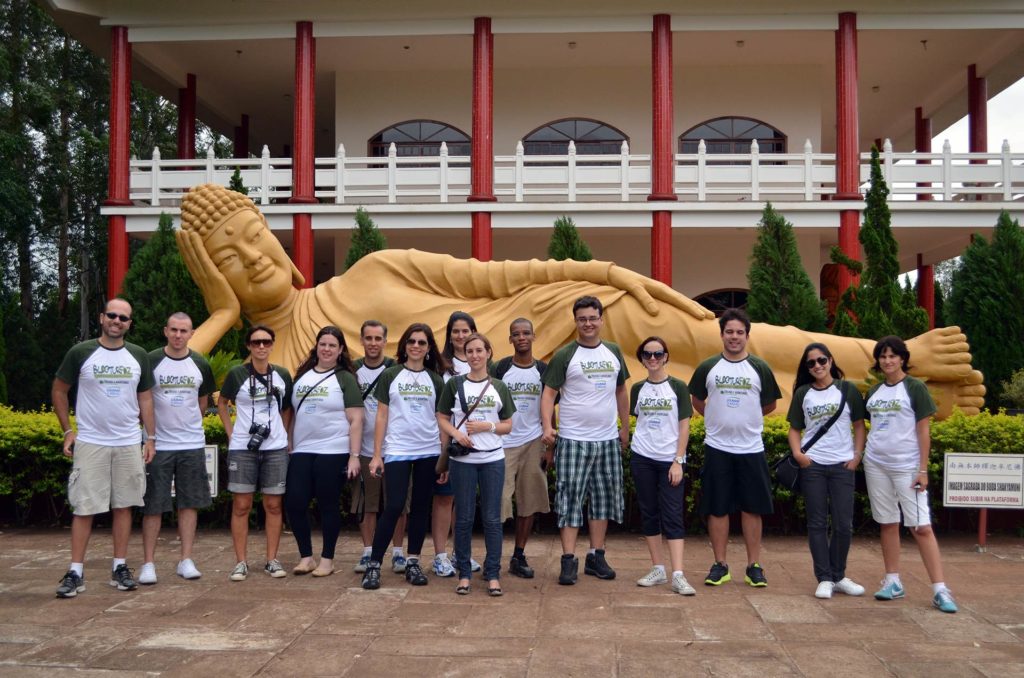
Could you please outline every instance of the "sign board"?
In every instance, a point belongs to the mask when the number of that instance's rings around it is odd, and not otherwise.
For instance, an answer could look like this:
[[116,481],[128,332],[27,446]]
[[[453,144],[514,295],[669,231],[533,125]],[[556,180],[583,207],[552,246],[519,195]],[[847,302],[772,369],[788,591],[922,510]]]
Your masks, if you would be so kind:
[[1024,508],[1024,455],[946,453],[944,465],[944,507],[1007,508]]
[[[204,445],[205,457],[205,462],[210,491],[210,496],[216,498],[218,491],[218,447],[215,445]],[[172,498],[176,493],[176,488],[172,479],[171,494]]]

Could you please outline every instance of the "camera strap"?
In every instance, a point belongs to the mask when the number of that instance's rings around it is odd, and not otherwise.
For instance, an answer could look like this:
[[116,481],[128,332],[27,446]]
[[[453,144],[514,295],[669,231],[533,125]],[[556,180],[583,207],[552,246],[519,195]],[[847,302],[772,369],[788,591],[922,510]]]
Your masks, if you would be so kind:
[[467,408],[467,400],[464,389],[464,385],[467,378],[465,375],[455,376],[457,390],[460,406],[465,414],[458,425],[454,428],[459,429],[465,424],[469,417],[479,404],[491,385],[490,377],[487,378],[487,383],[472,406]]
[[335,369],[329,372],[315,383],[304,393],[302,395],[294,410],[296,419],[304,401],[311,391],[331,377],[337,374],[338,370],[336,367]]
[[837,410],[815,433],[805,444],[801,446],[801,451],[805,453],[834,425],[842,413],[847,401],[847,392],[845,382],[838,379],[835,383],[841,394],[839,406]]
[[[256,382],[258,381],[266,387],[267,391],[267,426],[269,426],[272,417],[271,412],[271,395],[276,400],[280,397],[273,390],[273,369],[268,363],[268,373],[265,375],[261,374],[255,370],[250,362],[248,364],[250,388],[251,418],[251,422],[255,424],[255,402]],[[280,410],[280,402],[278,399],[278,406]]]

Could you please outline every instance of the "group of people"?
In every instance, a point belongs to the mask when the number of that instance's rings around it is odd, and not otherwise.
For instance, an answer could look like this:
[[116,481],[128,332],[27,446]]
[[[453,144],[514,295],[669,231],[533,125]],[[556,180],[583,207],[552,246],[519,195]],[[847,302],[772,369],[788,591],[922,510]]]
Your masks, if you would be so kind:
[[[452,313],[441,349],[428,325],[415,322],[403,331],[394,361],[384,355],[388,327],[368,319],[359,330],[364,357],[353,362],[341,330],[324,326],[294,376],[269,361],[276,333],[264,324],[250,327],[244,336],[250,360],[228,372],[216,404],[228,437],[228,490],[233,494],[231,529],[236,562],[229,579],[246,580],[248,528],[254,494],[260,492],[266,517],[266,575],[287,576],[277,554],[286,512],[301,557],[292,574],[331,575],[341,523],[340,500],[345,483],[355,482],[351,511],[360,515],[363,552],[356,566],[365,589],[379,589],[387,548],[392,545],[391,569],[416,587],[429,583],[420,557],[429,524],[434,542],[433,573],[457,579],[456,594],[470,594],[472,572],[481,569],[489,596],[501,596],[502,524],[515,513],[515,546],[507,567],[511,575],[534,578],[525,550],[536,514],[549,512],[547,468],[555,464],[555,504],[562,549],[557,583],[572,586],[578,578],[577,537],[587,511],[589,545],[583,573],[607,581],[616,577],[604,550],[609,519],[622,523],[624,509],[622,453],[627,447],[652,568],[636,584],[647,587],[669,583],[676,594],[695,595],[683,569],[686,453],[693,409],[704,416],[705,436],[700,511],[707,519],[714,561],[703,583],[716,587],[732,580],[726,557],[730,515],[739,511],[746,553],[745,582],[755,588],[769,584],[760,560],[762,516],[773,512],[771,479],[763,441],[763,417],[774,411],[781,393],[769,364],[746,351],[751,323],[743,311],[729,308],[719,320],[723,350],[699,364],[688,383],[668,374],[669,342],[655,335],[636,346],[636,357],[648,373],[627,392],[628,370],[619,345],[601,339],[605,308],[596,297],[582,296],[571,307],[577,336],[546,364],[533,356],[535,329],[529,318],[516,318],[508,329],[513,355],[494,363],[492,345],[466,313]],[[210,504],[201,415],[215,386],[207,361],[188,347],[193,321],[181,312],[167,318],[166,346],[149,354],[123,339],[131,323],[131,305],[113,298],[101,316],[101,336],[71,348],[54,379],[53,403],[73,465],[67,492],[73,510],[71,563],[56,596],[73,597],[84,590],[84,558],[94,514],[112,510],[114,554],[110,584],[123,591],[157,582],[154,553],[163,513],[171,510],[173,478],[182,547],[176,574],[189,580],[201,576],[191,556],[198,510]],[[930,525],[928,495],[929,419],[936,407],[922,382],[908,375],[910,354],[902,339],[886,336],[874,346],[875,369],[884,378],[862,398],[823,343],[807,345],[796,371],[788,437],[806,501],[809,543],[819,598],[865,593],[845,572],[852,530],[854,472],[863,457],[873,518],[880,524],[885,579],[875,598],[886,601],[905,596],[899,575],[900,519],[912,530],[933,587],[933,604],[945,613],[958,610],[944,580],[938,546]],[[143,506],[144,561],[137,581],[125,561],[133,506]],[[482,566],[472,559],[472,529],[479,504],[485,549]],[[315,498],[323,536],[320,558],[314,559],[309,510]],[[69,423],[69,391],[76,388],[76,431]],[[454,519],[454,564],[445,548]],[[630,439],[630,414],[637,419]]]

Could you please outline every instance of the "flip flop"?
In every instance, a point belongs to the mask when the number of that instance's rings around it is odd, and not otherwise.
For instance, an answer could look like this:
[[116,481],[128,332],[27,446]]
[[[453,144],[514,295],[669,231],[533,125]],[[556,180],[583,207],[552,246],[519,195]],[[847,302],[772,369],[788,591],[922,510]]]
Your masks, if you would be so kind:
[[500,587],[488,588],[488,595],[492,597],[499,597],[503,595],[503,591]]

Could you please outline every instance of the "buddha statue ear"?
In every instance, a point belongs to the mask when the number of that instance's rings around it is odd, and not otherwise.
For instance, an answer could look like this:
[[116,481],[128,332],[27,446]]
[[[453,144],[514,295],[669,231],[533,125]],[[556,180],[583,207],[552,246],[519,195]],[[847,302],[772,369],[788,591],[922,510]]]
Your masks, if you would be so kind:
[[300,289],[304,287],[305,283],[305,279],[301,272],[297,268],[294,263],[295,262],[290,262],[291,270],[291,274],[293,286]]

